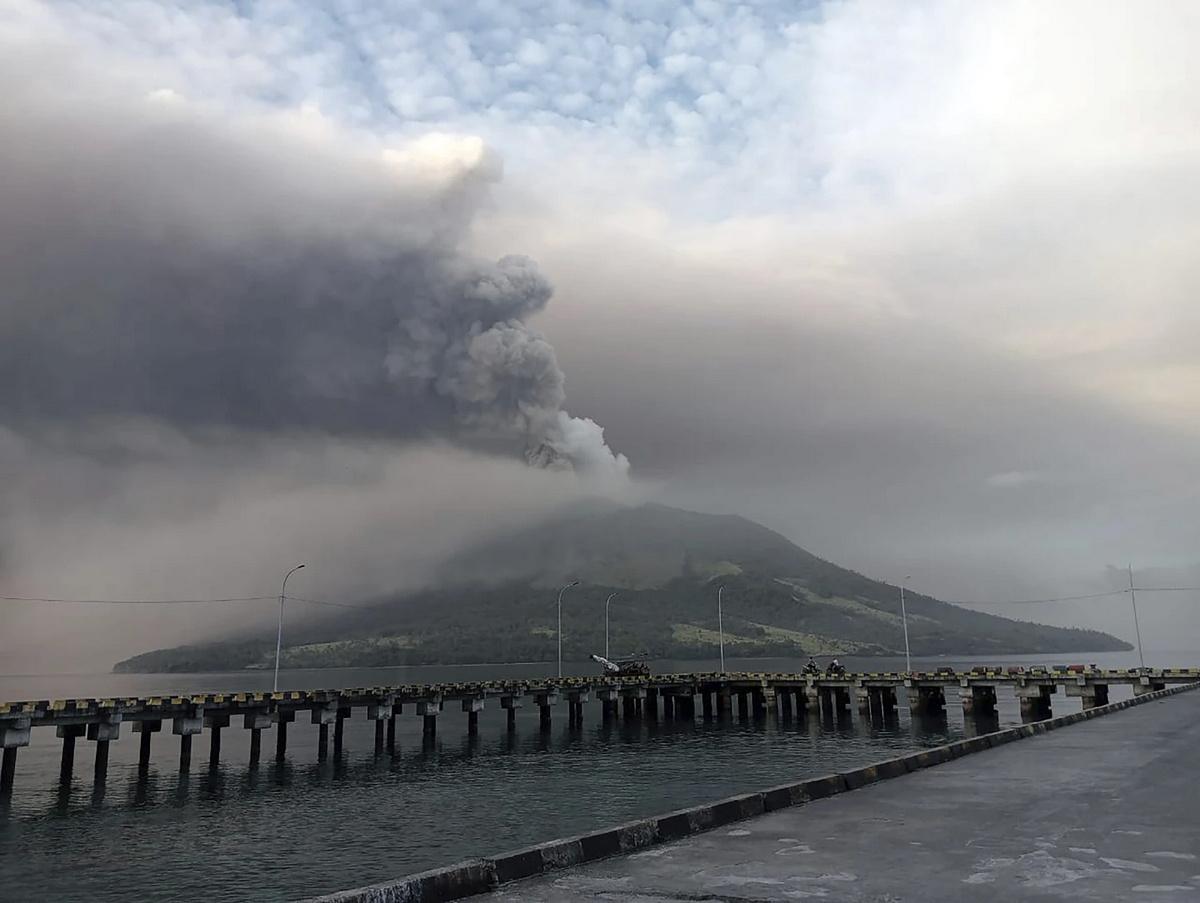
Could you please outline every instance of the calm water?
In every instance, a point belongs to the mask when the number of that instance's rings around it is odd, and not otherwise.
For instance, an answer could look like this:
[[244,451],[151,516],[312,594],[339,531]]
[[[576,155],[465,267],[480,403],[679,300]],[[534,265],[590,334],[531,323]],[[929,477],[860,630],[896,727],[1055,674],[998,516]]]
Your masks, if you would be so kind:
[[[19,753],[15,793],[0,817],[0,900],[130,899],[288,900],[358,885],[868,762],[996,726],[965,724],[957,700],[948,693],[946,717],[911,721],[905,707],[887,724],[861,720],[856,712],[838,722],[809,717],[793,721],[660,723],[601,726],[599,704],[585,706],[585,726],[572,732],[561,706],[550,734],[539,732],[535,706],[521,710],[516,733],[510,736],[498,706],[481,713],[479,738],[467,740],[464,716],[446,708],[434,744],[422,742],[419,719],[409,713],[398,718],[396,752],[375,757],[372,725],[361,719],[348,721],[342,759],[316,764],[316,727],[298,720],[290,730],[287,762],[275,764],[272,732],[263,737],[264,761],[254,772],[247,768],[249,733],[234,726],[224,732],[220,764],[209,765],[207,733],[195,739],[191,774],[178,774],[178,739],[165,732],[155,735],[150,773],[140,782],[136,772],[137,736],[130,731],[112,744],[108,783],[99,791],[92,786],[91,744],[79,740],[72,785],[58,786],[59,743],[50,729],[34,729],[32,746]],[[270,673],[0,677],[0,700],[270,688]],[[496,665],[290,672],[280,676],[286,689],[550,675],[550,665]],[[730,670],[796,670],[798,661],[773,659],[731,663]],[[1116,668],[1136,665],[1136,654],[1070,656]],[[716,670],[715,662],[659,662],[655,671]],[[998,723],[1019,723],[1016,700],[1001,692]],[[902,668],[902,661],[845,659],[852,669]],[[1200,657],[1162,654],[1147,663],[1185,665]],[[1079,700],[1054,697],[1055,713],[1078,710]],[[942,658],[925,664],[970,664],[972,660]],[[574,673],[595,673],[580,663]],[[1130,691],[1114,688],[1114,700]]]

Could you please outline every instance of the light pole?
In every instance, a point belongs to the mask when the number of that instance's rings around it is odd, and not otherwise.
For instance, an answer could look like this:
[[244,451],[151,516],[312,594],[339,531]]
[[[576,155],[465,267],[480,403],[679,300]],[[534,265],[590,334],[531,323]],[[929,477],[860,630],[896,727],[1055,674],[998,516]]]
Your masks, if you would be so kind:
[[305,568],[306,564],[300,564],[289,571],[284,577],[279,598],[279,608],[277,638],[277,644],[275,660],[273,687],[273,692],[278,691],[278,675],[280,660],[283,616],[287,579],[298,570]]
[[724,586],[722,585],[718,587],[718,616],[721,674],[725,674],[725,661],[724,654],[723,631],[722,597]]
[[559,590],[557,602],[557,634],[558,656],[558,677],[562,679],[562,599],[565,589],[576,586],[580,583],[577,580],[564,586]]
[[1142,650],[1142,645],[1136,605],[1136,595],[1131,562],[1128,567],[1129,583],[1129,589],[1133,611],[1138,648],[1140,669],[1145,670],[1144,658]]
[[912,579],[910,575],[906,575],[900,586],[900,598],[902,610],[902,620],[904,635],[906,663],[906,673],[912,673],[907,621],[905,595],[905,581]]
[[614,592],[607,597],[605,608],[605,659],[610,658],[609,641],[609,607],[613,598],[620,593]]

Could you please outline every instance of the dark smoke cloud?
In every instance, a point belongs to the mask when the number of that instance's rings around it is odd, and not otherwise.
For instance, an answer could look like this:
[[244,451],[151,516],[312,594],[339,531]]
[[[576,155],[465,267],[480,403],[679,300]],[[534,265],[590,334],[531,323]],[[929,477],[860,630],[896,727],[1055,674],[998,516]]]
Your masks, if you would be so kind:
[[32,65],[18,53],[0,65],[0,134],[0,270],[0,419],[23,432],[50,424],[138,415],[184,428],[226,426],[255,431],[306,431],[412,439],[438,436],[528,450],[542,462],[609,476],[623,477],[628,463],[605,446],[600,426],[564,413],[564,379],[552,346],[526,322],[546,306],[552,287],[531,260],[517,255],[482,261],[463,252],[473,214],[500,173],[498,163],[477,141],[434,136],[395,151],[336,131],[316,115],[233,117],[192,105],[168,92],[134,93],[120,84],[96,88],[95,72],[71,71],[48,82],[21,77]]

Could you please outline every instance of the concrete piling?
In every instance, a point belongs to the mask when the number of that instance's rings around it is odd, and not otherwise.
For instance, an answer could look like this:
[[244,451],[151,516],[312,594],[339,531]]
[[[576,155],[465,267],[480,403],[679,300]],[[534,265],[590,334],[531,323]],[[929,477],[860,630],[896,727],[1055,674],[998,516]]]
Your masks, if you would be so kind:
[[109,746],[110,742],[119,738],[121,716],[118,712],[105,715],[104,720],[87,724],[86,735],[87,739],[96,743],[96,747],[94,767],[94,781],[96,785],[102,785],[106,782],[109,757]]
[[192,743],[192,736],[200,733],[203,727],[203,713],[201,709],[192,708],[190,714],[177,717],[172,721],[172,733],[180,737],[180,759],[179,770],[182,775],[190,770]]
[[318,738],[318,761],[324,761],[328,758],[329,726],[337,720],[338,706],[336,701],[324,703],[311,711],[311,722],[319,727]]
[[272,722],[269,712],[265,710],[249,712],[244,715],[243,727],[251,732],[250,755],[250,767],[256,767],[261,758],[261,732],[271,727]]
[[463,712],[467,713],[468,717],[468,736],[478,736],[478,728],[479,712],[483,710],[484,706],[484,698],[468,698],[462,700],[461,706]]
[[422,718],[422,731],[423,737],[431,740],[437,736],[437,717],[442,709],[441,698],[420,700],[416,704],[416,714]]
[[344,725],[346,720],[352,713],[351,708],[339,706],[336,711],[336,715],[334,721],[333,756],[335,760],[339,759],[342,754],[344,742]]
[[230,724],[230,714],[226,712],[209,713],[204,716],[204,726],[209,728],[210,734],[210,743],[209,764],[210,768],[214,768],[219,764],[223,729]]
[[7,746],[3,748],[2,759],[0,763],[0,795],[9,795],[12,790],[15,780],[17,754],[18,746]]
[[288,732],[288,726],[295,721],[296,713],[295,709],[278,709],[276,713],[277,729],[275,759],[278,763],[285,761],[286,755]]
[[3,751],[0,766],[0,796],[7,796],[11,793],[15,778],[17,750],[30,744],[32,728],[32,718],[17,718],[0,724],[0,747]]
[[138,769],[140,774],[144,774],[148,771],[151,751],[151,742],[153,734],[160,731],[162,724],[161,720],[141,720],[133,723],[133,731],[140,734]]
[[82,724],[57,725],[56,736],[62,739],[62,751],[60,765],[60,783],[68,784],[72,776],[75,747],[77,738],[85,735],[86,726]]

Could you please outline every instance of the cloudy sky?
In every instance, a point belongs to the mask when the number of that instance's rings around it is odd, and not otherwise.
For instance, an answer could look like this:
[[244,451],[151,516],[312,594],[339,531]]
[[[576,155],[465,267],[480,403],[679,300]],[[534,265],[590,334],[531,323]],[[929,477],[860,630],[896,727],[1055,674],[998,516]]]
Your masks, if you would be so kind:
[[[602,492],[751,516],[831,560],[950,599],[1020,599],[1105,589],[1128,561],[1155,581],[1197,581],[1200,424],[1200,70],[1192,45],[1200,14],[1195,3],[557,2],[0,2],[0,262],[0,455],[7,471],[0,522],[0,581],[10,595],[267,595],[294,557],[309,559],[308,592],[342,594],[420,583],[434,557],[487,529],[535,517],[576,494]],[[107,613],[130,637],[94,650],[19,605],[2,615],[37,646],[67,649],[80,667],[145,644],[146,633]],[[1181,630],[1200,632],[1199,598],[1180,593],[1143,602],[1146,645],[1176,649]],[[1123,599],[1005,613],[1132,633]],[[214,615],[154,613],[167,635],[206,630]],[[525,451],[577,466],[530,471],[519,460]],[[82,633],[102,616],[70,610]]]

